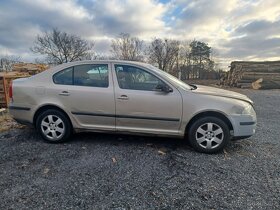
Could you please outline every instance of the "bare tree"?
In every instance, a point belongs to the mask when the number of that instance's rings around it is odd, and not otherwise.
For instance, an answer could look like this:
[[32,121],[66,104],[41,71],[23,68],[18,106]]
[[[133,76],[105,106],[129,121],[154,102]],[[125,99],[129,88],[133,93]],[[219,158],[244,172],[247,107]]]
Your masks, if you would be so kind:
[[54,29],[50,32],[45,32],[42,36],[38,35],[35,41],[34,45],[31,49],[31,51],[47,56],[47,60],[52,63],[59,64],[73,61],[78,60],[82,60],[89,57],[89,55],[92,51],[94,44],[81,38],[81,37],[75,35],[60,31],[58,29]]
[[118,59],[124,60],[139,61],[143,60],[143,41],[136,37],[131,37],[130,34],[126,33],[122,33],[119,37],[112,40],[111,47],[111,51],[114,57]]
[[179,53],[179,48],[180,42],[176,40],[155,38],[151,43],[149,47],[147,52],[148,56],[150,62],[158,65],[158,67],[164,71],[171,71],[174,66],[174,65],[178,59]]
[[21,57],[19,56],[9,55],[7,55],[0,58],[0,71],[12,71],[13,67],[13,64],[21,62]]

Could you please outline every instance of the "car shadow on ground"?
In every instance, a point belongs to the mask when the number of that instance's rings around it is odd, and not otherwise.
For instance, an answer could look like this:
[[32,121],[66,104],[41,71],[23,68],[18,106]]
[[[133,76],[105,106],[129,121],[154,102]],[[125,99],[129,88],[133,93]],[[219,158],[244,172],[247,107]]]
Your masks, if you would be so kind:
[[85,133],[77,133],[73,135],[71,139],[68,143],[78,143],[95,144],[120,145],[143,146],[153,146],[159,148],[165,147],[169,149],[176,150],[178,147],[187,149],[192,150],[192,149],[189,145],[186,139],[174,138],[161,137],[155,136],[146,136],[127,134],[111,134],[103,133],[87,132]]
[[[62,143],[68,145],[85,145],[92,146],[96,145],[111,146],[119,146],[135,148],[152,147],[158,150],[163,150],[174,151],[178,149],[183,150],[186,152],[195,153],[194,149],[190,146],[187,139],[183,138],[170,138],[154,136],[146,136],[127,134],[102,133],[92,132],[83,132],[81,133],[76,133],[67,141]],[[1,134],[1,139],[17,138],[20,141],[30,142],[30,143],[34,142],[38,143],[39,142],[49,144],[44,141],[35,129],[31,128],[25,128],[23,129],[13,129],[9,131],[5,132]],[[243,150],[250,145],[251,140],[243,140],[241,141],[231,141],[227,147],[222,151],[216,154],[226,153],[230,153],[232,154]]]
[[[124,146],[139,147],[148,146],[152,147],[156,149],[161,149],[170,151],[174,151],[178,149],[193,153],[193,152],[197,153],[190,145],[187,138],[171,138],[155,136],[145,136],[129,134],[112,134],[104,133],[86,132],[84,133],[78,133],[74,134],[68,143],[74,144],[79,143],[94,144],[99,144],[119,146]],[[226,148],[216,154],[232,154],[249,149],[246,147],[250,147],[252,143],[250,139],[237,140],[230,141]]]

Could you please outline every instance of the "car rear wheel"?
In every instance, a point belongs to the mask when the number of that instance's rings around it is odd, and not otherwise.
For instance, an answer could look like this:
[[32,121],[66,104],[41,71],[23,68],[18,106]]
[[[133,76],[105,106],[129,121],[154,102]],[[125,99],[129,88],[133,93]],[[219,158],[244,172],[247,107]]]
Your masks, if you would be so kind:
[[189,141],[192,147],[197,151],[205,153],[215,153],[221,151],[228,143],[230,139],[230,134],[229,129],[226,123],[222,120],[218,118],[214,117],[202,117],[204,118],[200,118],[192,124],[189,130],[188,135]]
[[60,111],[53,109],[49,110],[47,110],[41,113],[37,119],[36,123],[36,127],[40,134],[43,138],[45,140],[52,143],[57,143],[62,142],[68,139],[72,133],[72,129],[71,124],[67,117],[66,118],[65,114]]

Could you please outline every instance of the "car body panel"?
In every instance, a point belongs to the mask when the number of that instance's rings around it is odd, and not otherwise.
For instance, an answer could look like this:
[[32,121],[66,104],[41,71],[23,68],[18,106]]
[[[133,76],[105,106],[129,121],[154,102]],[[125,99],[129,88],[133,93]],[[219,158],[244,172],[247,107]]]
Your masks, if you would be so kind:
[[206,86],[200,85],[196,85],[197,89],[194,90],[194,92],[198,94],[211,95],[216,96],[220,96],[228,98],[236,99],[245,101],[249,103],[253,104],[252,100],[250,99],[246,96],[242,94],[236,92],[225,90],[218,88]]
[[114,89],[112,79],[113,81],[109,63],[108,62],[98,63],[101,64],[107,64],[109,72],[108,74],[109,86],[107,87],[101,87],[79,86],[70,85],[52,84],[48,89],[53,92],[49,94],[54,96],[67,110],[77,122],[77,128],[94,129],[104,129],[115,130],[115,108]]
[[[204,112],[212,112],[219,113],[226,117],[231,123],[233,127],[233,136],[248,136],[248,134],[253,135],[255,131],[255,128],[251,128],[249,131],[243,132],[244,130],[240,124],[241,121],[254,122],[254,127],[256,124],[256,117],[255,113],[251,118],[247,118],[244,116],[239,115],[233,112],[233,107],[238,105],[243,106],[248,103],[241,100],[226,97],[197,93],[195,91],[191,92],[187,92],[183,90],[181,90],[183,98],[183,113],[181,131],[185,128],[192,118]],[[240,118],[237,117],[240,116]],[[234,122],[237,121],[239,122]]]
[[[169,84],[173,91],[169,93],[154,91],[135,90],[129,89],[121,89],[118,83],[115,70],[113,72],[115,88],[116,112],[116,131],[128,131],[156,133],[163,133],[167,134],[170,133],[178,134],[181,122],[182,112],[182,98],[180,92],[174,87]],[[116,63],[112,63],[113,70]],[[146,68],[140,67],[138,67],[148,71]],[[124,99],[120,96],[128,96]],[[167,83],[166,81],[163,82]]]

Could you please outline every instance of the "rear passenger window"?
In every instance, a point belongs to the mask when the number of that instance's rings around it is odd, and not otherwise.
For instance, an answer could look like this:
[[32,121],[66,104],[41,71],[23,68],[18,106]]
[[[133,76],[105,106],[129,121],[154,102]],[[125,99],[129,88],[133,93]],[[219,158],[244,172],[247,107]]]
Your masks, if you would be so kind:
[[57,73],[53,76],[53,80],[55,84],[70,85],[74,84],[73,83],[73,68],[71,67],[66,69],[65,69]]
[[91,65],[83,65],[75,66],[74,69],[74,85],[81,86],[101,87],[107,87],[109,86],[108,73],[108,65],[104,64],[95,64]]

